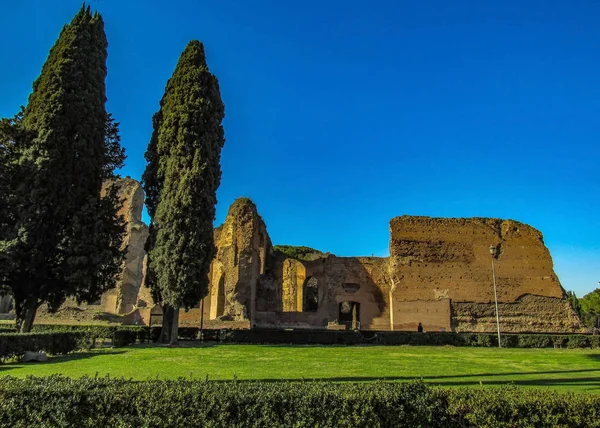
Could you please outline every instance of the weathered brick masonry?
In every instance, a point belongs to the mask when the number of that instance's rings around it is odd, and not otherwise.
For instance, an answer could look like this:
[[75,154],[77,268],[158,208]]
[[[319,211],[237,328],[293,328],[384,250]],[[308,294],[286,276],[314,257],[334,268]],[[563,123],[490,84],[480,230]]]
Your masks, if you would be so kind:
[[[551,257],[540,232],[528,225],[511,220],[483,218],[440,218],[401,216],[390,220],[390,257],[340,257],[316,251],[302,260],[286,256],[284,252],[274,251],[265,223],[251,200],[242,197],[233,203],[223,224],[214,230],[217,253],[209,272],[210,291],[204,302],[204,321],[209,326],[312,328],[356,328],[376,330],[416,330],[419,323],[428,331],[495,331],[495,319],[490,244],[497,248],[494,258],[496,271],[500,317],[503,331],[560,332],[580,331],[581,325],[565,298],[565,294],[554,271]],[[143,195],[141,187],[134,179],[123,179],[121,192],[126,202],[122,211],[128,222],[128,256],[118,288],[102,296],[100,303],[83,309],[123,315],[124,322],[149,323],[151,314],[154,320],[159,320],[161,311],[152,301],[148,289],[143,286],[145,268],[143,248],[148,228],[141,221]],[[201,304],[187,312],[181,312],[181,325],[199,325]]]

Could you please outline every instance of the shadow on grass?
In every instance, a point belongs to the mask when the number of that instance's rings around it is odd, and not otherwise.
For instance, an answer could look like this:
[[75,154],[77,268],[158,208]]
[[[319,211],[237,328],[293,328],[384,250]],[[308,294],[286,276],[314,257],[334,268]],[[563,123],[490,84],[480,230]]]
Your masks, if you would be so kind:
[[[529,386],[585,386],[591,389],[600,389],[600,377],[566,377],[534,379],[521,379],[489,380],[483,375],[479,375],[483,379],[475,380],[461,380],[461,376],[457,375],[455,380],[440,381],[435,377],[405,376],[393,377],[338,377],[318,378],[288,379],[236,379],[235,382],[264,382],[275,383],[298,382],[350,382],[354,383],[359,382],[372,382],[376,381],[389,382],[407,382],[419,380],[437,386],[451,387],[466,386],[499,386],[506,385]],[[218,382],[232,382],[235,380],[215,380]]]
[[48,358],[48,361],[44,362],[33,362],[23,363],[18,361],[0,364],[0,374],[8,374],[7,372],[11,370],[15,370],[23,368],[26,368],[38,365],[43,366],[60,364],[73,361],[77,361],[97,357],[103,355],[116,355],[125,353],[127,351],[111,350],[106,350],[102,353],[88,352],[81,352],[59,356],[52,356]]
[[[444,375],[436,376],[396,376],[378,377],[362,376],[285,379],[268,378],[264,379],[237,379],[236,382],[252,382],[256,381],[277,383],[306,381],[313,382],[371,382],[375,381],[394,382],[405,382],[419,380],[438,386],[475,386],[479,385],[490,386],[496,386],[512,384],[522,386],[585,386],[595,389],[600,389],[600,376],[593,376],[589,374],[600,372],[600,369],[582,369],[580,370],[570,370],[526,372],[492,373]],[[556,378],[537,378],[519,379],[524,376],[537,376],[540,375],[564,375]],[[574,374],[576,373],[588,373],[587,377],[565,377],[564,374]],[[508,379],[492,379],[495,377],[511,377]]]
[[148,343],[135,344],[128,347],[128,348],[139,349],[146,349],[159,348],[166,349],[171,348],[175,349],[188,348],[208,348],[220,345],[218,342],[202,342],[194,341],[180,340],[177,345],[172,346],[168,344],[158,343],[154,342]]
[[466,381],[458,381],[430,382],[424,377],[423,380],[430,383],[441,386],[474,386],[480,384],[490,386],[497,386],[511,384],[519,386],[585,386],[597,388],[600,388],[600,377],[568,377],[570,378],[563,377],[561,378],[525,379],[512,379],[504,381],[496,380]]

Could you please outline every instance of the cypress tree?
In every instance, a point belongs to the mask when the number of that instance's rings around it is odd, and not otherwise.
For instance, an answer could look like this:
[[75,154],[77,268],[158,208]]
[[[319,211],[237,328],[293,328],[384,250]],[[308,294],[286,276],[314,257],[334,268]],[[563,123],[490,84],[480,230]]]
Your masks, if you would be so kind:
[[107,289],[114,287],[126,251],[120,247],[125,229],[123,219],[117,215],[119,202],[116,187],[112,186],[101,196],[102,181],[114,178],[113,170],[123,164],[124,154],[119,142],[118,125],[105,110],[105,88],[107,44],[102,17],[84,5],[68,25],[64,26],[36,81],[21,120],[13,125],[27,138],[16,145],[15,165],[19,178],[11,189],[14,198],[8,209],[15,222],[1,235],[0,252],[9,267],[0,279],[5,289],[9,288],[14,298],[18,326],[21,331],[30,331],[37,309],[43,303],[48,303],[50,310],[55,310],[71,295],[80,302],[96,300]]
[[157,300],[163,306],[163,325],[162,342],[177,342],[178,317],[180,308],[188,309],[198,303],[208,292],[208,275],[211,262],[215,254],[213,234],[213,224],[215,216],[216,192],[221,179],[220,156],[224,141],[224,132],[221,123],[224,116],[224,106],[221,100],[217,78],[208,71],[203,45],[195,40],[189,43],[181,55],[174,72],[168,82],[157,113],[153,117],[153,133],[145,156],[148,163],[143,178],[147,209],[151,218],[150,233],[146,245],[148,256],[147,282]]

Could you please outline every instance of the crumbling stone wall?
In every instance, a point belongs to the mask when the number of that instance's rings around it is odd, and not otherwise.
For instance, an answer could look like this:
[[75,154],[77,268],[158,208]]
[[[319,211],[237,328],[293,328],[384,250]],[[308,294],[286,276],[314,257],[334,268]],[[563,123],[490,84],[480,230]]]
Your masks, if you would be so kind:
[[564,292],[553,270],[553,266],[549,251],[544,245],[541,233],[530,226],[515,221],[483,218],[460,219],[401,216],[391,220],[390,262],[397,288],[396,294],[400,300],[435,300],[441,296],[457,301],[488,302],[493,301],[491,257],[489,251],[490,244],[500,247],[495,263],[499,302],[513,302],[523,295],[528,294],[558,298],[564,298]]
[[267,257],[272,248],[270,239],[266,231],[265,223],[259,215],[253,202],[247,198],[239,198],[231,205],[224,223],[215,230],[215,244],[217,248],[217,254],[211,266],[210,279],[210,298],[205,300],[205,306],[209,302],[210,319],[229,319],[236,320],[251,319],[256,310],[256,299],[257,285],[259,278],[265,271],[265,266]]
[[[578,331],[580,323],[565,298],[564,292],[553,270],[552,260],[539,231],[517,221],[482,218],[453,219],[401,216],[390,221],[390,258],[340,257],[306,248],[284,247],[285,251],[274,251],[264,222],[251,199],[240,198],[231,205],[224,223],[214,230],[216,253],[209,274],[209,295],[193,309],[180,313],[180,325],[198,325],[202,318],[206,326],[242,326],[310,328],[337,328],[343,316],[346,326],[351,315],[352,325],[363,329],[416,331],[419,322],[426,331],[495,331],[490,244],[498,248],[494,257],[502,331]],[[115,314],[126,314],[125,322],[149,323],[150,313],[159,314],[161,309],[155,306],[148,289],[143,286],[145,267],[144,245],[148,232],[141,220],[143,196],[140,184],[129,178],[120,181],[120,193],[125,200],[122,212],[129,224],[126,243],[129,247],[122,278],[116,288],[102,296],[99,309]]]
[[[280,284],[280,291],[283,297],[282,308],[273,307],[268,311],[259,312],[256,324],[260,326],[269,327],[273,326],[302,328],[315,327],[325,328],[328,324],[337,322],[339,317],[340,303],[345,302],[359,303],[358,315],[361,329],[389,329],[389,303],[388,299],[389,277],[386,273],[387,259],[372,257],[338,257],[328,254],[323,257],[313,261],[302,261],[285,258],[274,259],[270,267],[276,284]],[[313,311],[308,311],[308,305],[305,300],[307,286],[310,281],[317,289],[317,308]]]
[[[104,293],[98,301],[88,305],[86,304],[78,305],[74,299],[67,299],[56,314],[49,313],[44,305],[38,310],[37,320],[41,322],[63,322],[66,316],[82,322],[91,322],[99,320],[116,320],[135,323],[140,321],[140,316],[137,312],[138,308],[148,307],[153,305],[149,290],[142,286],[144,281],[145,267],[145,255],[144,246],[148,233],[148,227],[142,221],[142,212],[144,200],[144,194],[140,182],[128,177],[117,180],[118,194],[123,203],[119,213],[126,220],[126,234],[122,245],[127,247],[127,252],[123,267],[122,273],[115,288]],[[111,317],[111,315],[129,315],[126,317]],[[102,193],[106,190],[108,183],[104,183]]]
[[[578,332],[581,328],[580,320],[566,300],[556,298],[530,295],[529,294],[521,297],[514,302],[500,303],[498,311],[501,331],[506,332]],[[485,332],[496,331],[496,318],[494,303],[452,302],[452,326],[455,331],[476,332]]]
[[[395,285],[394,302],[449,299],[453,311],[452,328],[458,331],[495,331],[494,298],[490,245],[497,248],[494,258],[498,298],[501,308],[499,312],[508,331],[573,331],[579,328],[578,318],[565,300],[565,294],[554,271],[551,256],[543,241],[542,234],[531,226],[511,220],[482,218],[460,219],[403,216],[390,220],[390,267]],[[490,323],[490,310],[494,323]]]
[[[127,253],[123,268],[122,274],[115,289],[109,291],[102,296],[100,304],[101,308],[108,312],[118,314],[126,314],[134,310],[138,305],[138,300],[140,305],[147,306],[153,304],[148,298],[150,293],[142,289],[145,272],[145,254],[144,247],[148,234],[148,226],[142,222],[142,212],[144,201],[144,194],[140,183],[128,177],[117,180],[119,188],[119,197],[124,201],[119,214],[123,216],[127,225],[127,233],[122,245],[127,246]],[[140,291],[147,294],[140,297]],[[143,296],[144,300],[138,299]]]

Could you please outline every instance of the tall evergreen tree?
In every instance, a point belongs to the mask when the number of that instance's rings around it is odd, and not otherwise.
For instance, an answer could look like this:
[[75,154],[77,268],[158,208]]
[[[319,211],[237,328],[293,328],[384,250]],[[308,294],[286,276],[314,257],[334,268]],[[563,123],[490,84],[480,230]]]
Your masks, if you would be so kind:
[[181,55],[174,72],[168,82],[158,111],[153,118],[153,133],[145,156],[148,163],[143,178],[147,209],[151,218],[150,233],[146,246],[148,253],[148,267],[147,280],[155,297],[163,306],[163,342],[177,342],[178,317],[180,308],[188,309],[198,303],[208,292],[208,275],[211,262],[215,254],[213,234],[213,223],[215,216],[216,192],[221,179],[220,156],[224,141],[224,132],[221,123],[224,116],[224,110],[217,79],[208,70],[203,45],[195,40],[189,43]]
[[582,310],[581,306],[580,299],[578,299],[574,291],[567,291],[567,300],[569,303],[571,307],[577,315],[581,318],[582,314]]
[[11,270],[11,261],[7,256],[6,250],[13,243],[16,220],[14,209],[16,202],[15,187],[23,178],[23,174],[27,168],[25,163],[18,165],[17,149],[30,138],[21,125],[23,114],[23,110],[13,118],[7,119],[0,119],[0,296],[11,293],[5,280]]
[[112,186],[101,196],[102,181],[114,178],[113,170],[123,164],[124,154],[119,142],[118,125],[105,110],[105,88],[107,44],[102,17],[84,5],[69,24],[63,28],[36,81],[21,120],[12,123],[14,135],[28,137],[21,141],[16,138],[13,174],[19,176],[11,188],[12,202],[7,208],[14,223],[0,235],[0,256],[9,266],[0,278],[5,289],[9,288],[14,298],[18,326],[21,331],[30,331],[37,309],[43,303],[48,303],[50,310],[55,310],[71,295],[79,301],[92,301],[115,284],[125,253],[121,246],[125,228],[123,219],[117,215],[119,203],[116,186]]

